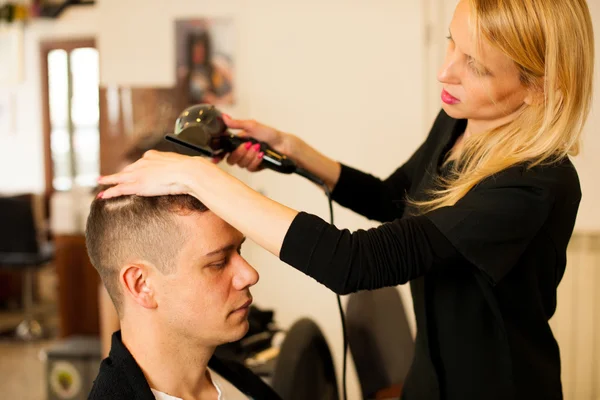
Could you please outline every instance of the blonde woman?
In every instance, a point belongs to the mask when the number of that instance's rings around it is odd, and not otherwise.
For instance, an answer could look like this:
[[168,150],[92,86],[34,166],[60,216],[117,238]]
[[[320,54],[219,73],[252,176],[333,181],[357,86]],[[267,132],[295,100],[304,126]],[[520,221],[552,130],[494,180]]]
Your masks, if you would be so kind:
[[[556,290],[564,272],[567,244],[571,236],[581,196],[577,173],[568,156],[577,155],[581,132],[589,110],[594,59],[591,20],[585,0],[463,0],[458,4],[449,31],[447,56],[437,78],[443,83],[442,108],[427,139],[408,161],[383,181],[327,158],[295,137],[255,122],[226,119],[228,125],[269,143],[327,182],[337,203],[384,224],[368,231],[340,230],[313,215],[296,211],[265,198],[204,159],[152,152],[119,174],[103,178],[102,183],[115,185],[100,196],[106,198],[127,194],[146,196],[187,193],[199,198],[211,210],[273,254],[340,294],[411,282],[418,329],[414,361],[403,388],[405,399],[562,399],[559,350],[548,323],[556,307]],[[255,170],[259,168],[261,154],[241,146],[227,158],[229,163]]]

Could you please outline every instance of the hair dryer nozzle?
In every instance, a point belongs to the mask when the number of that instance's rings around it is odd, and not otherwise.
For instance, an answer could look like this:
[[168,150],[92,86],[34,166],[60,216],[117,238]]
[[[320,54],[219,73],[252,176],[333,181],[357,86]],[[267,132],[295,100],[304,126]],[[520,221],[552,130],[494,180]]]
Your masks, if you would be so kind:
[[220,111],[212,105],[206,104],[198,104],[185,109],[176,120],[174,134],[165,136],[167,140],[197,151],[206,156],[216,156],[226,153],[232,152],[242,144],[249,141],[260,145],[260,151],[264,153],[262,165],[266,167],[282,173],[296,173],[296,165],[294,161],[279,153],[266,144],[249,137],[239,137],[229,132]]

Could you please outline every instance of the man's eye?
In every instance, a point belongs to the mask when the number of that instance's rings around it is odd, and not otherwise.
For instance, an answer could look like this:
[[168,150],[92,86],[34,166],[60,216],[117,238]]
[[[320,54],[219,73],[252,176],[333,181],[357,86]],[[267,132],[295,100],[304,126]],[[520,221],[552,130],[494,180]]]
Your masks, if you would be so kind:
[[218,262],[212,263],[208,266],[215,268],[220,269],[225,267],[227,263],[227,260],[223,260]]

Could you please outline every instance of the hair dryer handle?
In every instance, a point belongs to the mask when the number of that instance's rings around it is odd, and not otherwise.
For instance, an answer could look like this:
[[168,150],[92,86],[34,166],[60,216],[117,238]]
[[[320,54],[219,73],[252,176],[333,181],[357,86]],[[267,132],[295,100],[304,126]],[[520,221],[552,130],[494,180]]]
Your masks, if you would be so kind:
[[290,174],[296,172],[297,166],[293,160],[271,148],[267,143],[259,141],[250,137],[241,137],[230,133],[225,135],[224,135],[222,140],[226,141],[226,146],[222,146],[229,152],[232,152],[241,145],[247,142],[260,145],[260,151],[264,153],[262,164],[260,165],[281,173]]

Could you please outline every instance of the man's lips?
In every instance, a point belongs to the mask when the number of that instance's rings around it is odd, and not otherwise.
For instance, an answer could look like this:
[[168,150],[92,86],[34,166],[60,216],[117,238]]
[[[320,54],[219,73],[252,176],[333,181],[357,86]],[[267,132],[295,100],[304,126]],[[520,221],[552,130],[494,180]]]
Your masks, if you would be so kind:
[[244,311],[247,310],[252,303],[252,298],[251,298],[245,302],[242,306],[238,308],[233,311],[232,312],[232,313],[240,311]]

